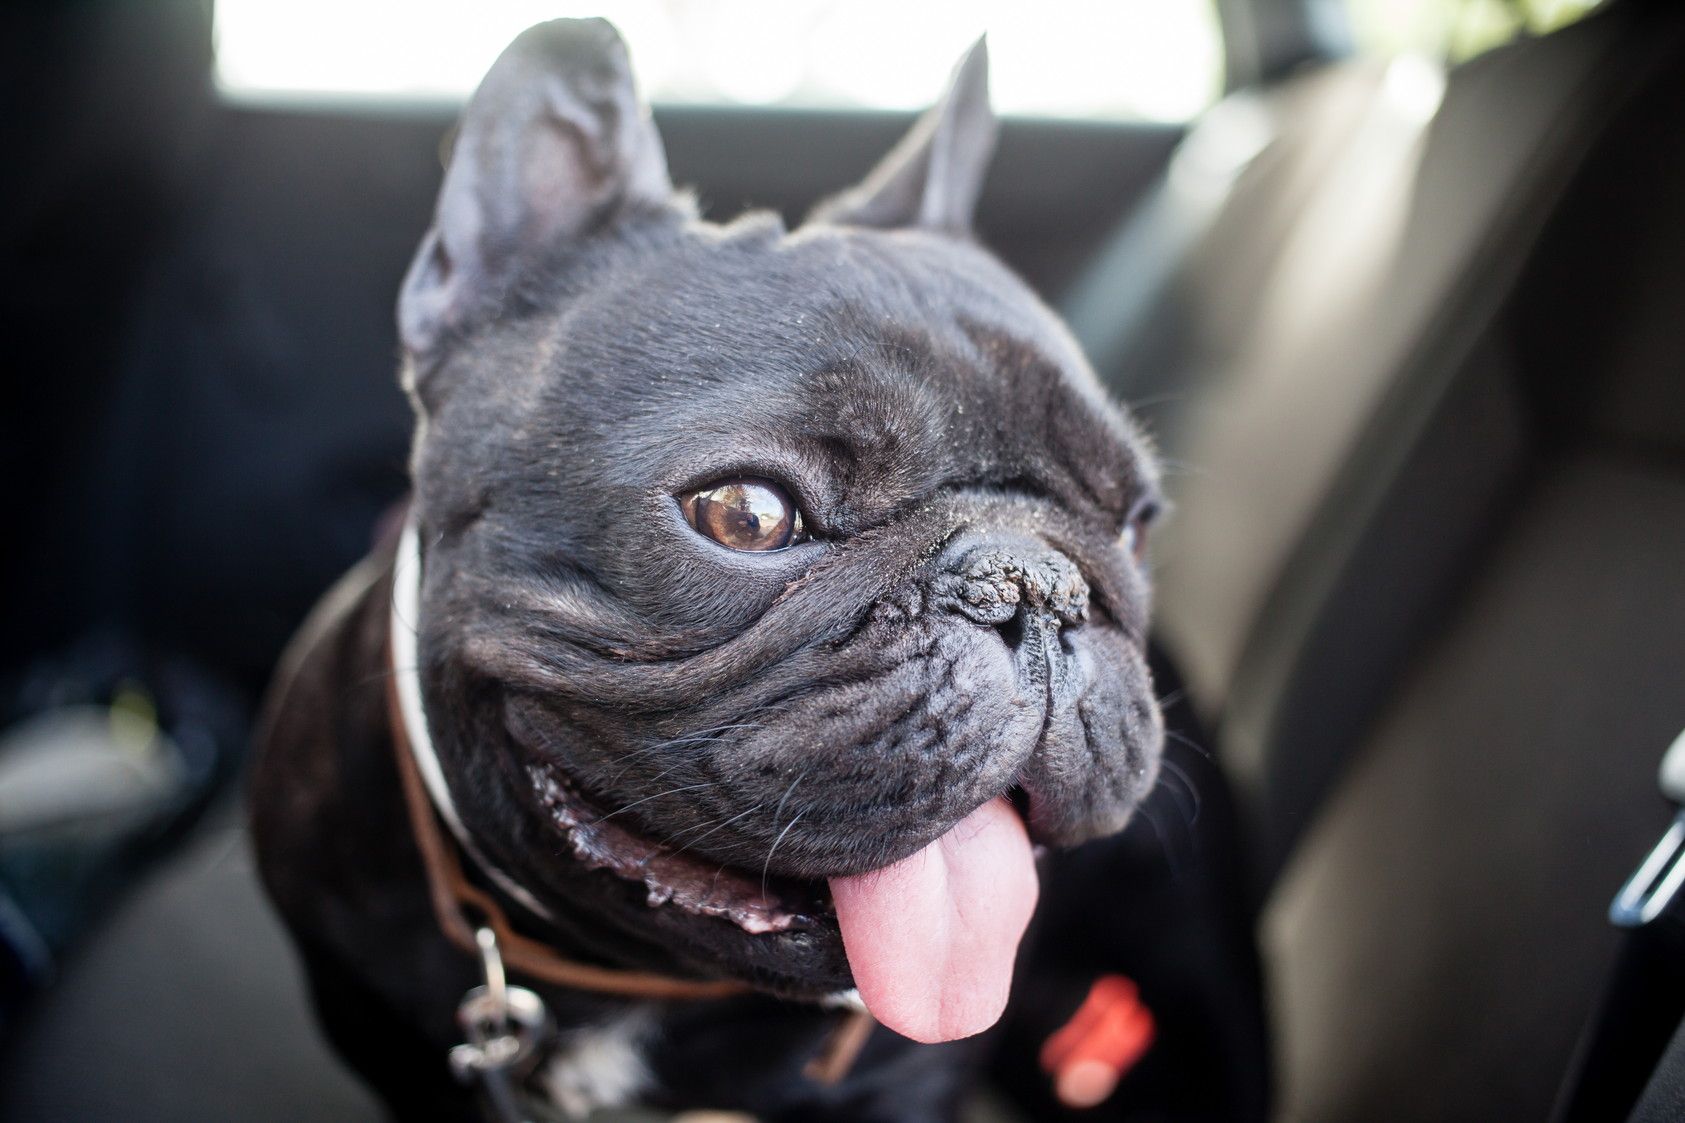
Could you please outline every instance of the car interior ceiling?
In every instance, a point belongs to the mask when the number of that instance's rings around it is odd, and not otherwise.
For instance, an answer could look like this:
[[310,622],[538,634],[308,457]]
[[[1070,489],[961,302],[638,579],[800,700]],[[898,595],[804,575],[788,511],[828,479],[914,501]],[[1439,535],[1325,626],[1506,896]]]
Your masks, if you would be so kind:
[[[980,217],[981,235],[1066,314],[1107,386],[1147,421],[1166,455],[1175,510],[1153,543],[1159,627],[1236,792],[1270,998],[1279,1118],[1332,1121],[1547,1119],[1616,947],[1607,901],[1672,817],[1653,780],[1660,754],[1685,721],[1685,296],[1677,263],[1685,259],[1685,11],[1664,2],[1616,0],[1572,27],[1507,45],[1454,68],[1341,56],[1311,38],[1310,4],[1232,0],[1222,5],[1235,88],[1189,128],[1008,120]],[[436,190],[445,111],[290,110],[221,104],[209,94],[207,6],[41,6],[0,14],[0,94],[17,124],[0,230],[14,362],[3,419],[14,547],[6,556],[5,675],[20,683],[94,634],[117,632],[191,661],[248,715],[280,648],[316,596],[366,550],[379,517],[402,495],[410,414],[396,387],[391,301]],[[237,814],[225,806],[104,914],[3,1042],[0,1119],[256,1117],[308,1099],[312,1118],[374,1119],[377,1109],[314,1039],[290,957],[239,853]],[[754,201],[796,219],[819,194],[858,175],[907,123],[900,115],[657,107],[676,180],[698,182],[716,218]],[[130,1031],[141,1010],[157,1014],[144,1042]]]

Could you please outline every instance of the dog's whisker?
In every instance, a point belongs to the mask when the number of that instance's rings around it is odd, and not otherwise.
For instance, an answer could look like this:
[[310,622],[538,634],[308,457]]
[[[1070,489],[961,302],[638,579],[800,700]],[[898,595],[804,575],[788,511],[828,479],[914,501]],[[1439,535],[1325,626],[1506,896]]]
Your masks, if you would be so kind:
[[[621,759],[625,762],[622,767],[606,781],[606,786],[613,786],[640,760],[666,748],[672,747],[672,743],[665,742],[638,750]],[[690,763],[690,757],[685,757],[670,765],[647,782],[656,783]],[[688,747],[701,749],[718,743],[718,738],[703,739],[698,736],[696,745]],[[742,724],[721,729],[746,728],[760,728],[758,724]]]
[[[772,817],[772,822],[775,826],[783,811],[788,800],[796,788],[811,771],[811,767],[802,771],[788,786],[778,802]],[[779,833],[769,850],[767,859],[763,866],[763,873],[761,885],[762,896],[766,894],[768,874],[773,854],[779,842],[794,824],[794,820]]]
[[765,726],[759,722],[740,722],[699,730],[683,736],[662,741],[637,749],[618,758],[622,766],[606,782],[609,786],[619,781],[637,763],[661,752],[677,750],[697,750],[719,744],[727,733],[743,730],[759,730]]
[[1168,757],[1163,757],[1160,763],[1165,777],[1178,781],[1192,805],[1191,813],[1186,816],[1190,826],[1198,822],[1202,808],[1202,798],[1196,786],[1186,770]]
[[[604,782],[604,786],[611,787],[621,779],[640,761],[654,754],[654,750],[642,750],[629,756],[637,759],[623,758],[623,766]],[[691,757],[687,756],[676,761],[647,781],[652,784],[657,782],[691,762]]]
[[[648,783],[653,785],[660,782],[672,774],[681,770],[690,761],[682,760],[673,763],[649,779]],[[608,781],[609,787],[624,774],[624,770]]]
[[1166,728],[1163,733],[1167,738],[1175,741],[1185,746],[1205,759],[1210,760],[1214,759],[1209,749],[1198,742],[1174,730]]
[[1172,846],[1162,826],[1154,814],[1153,801],[1149,799],[1140,804],[1137,810],[1142,821],[1146,822],[1157,840],[1162,854],[1173,879],[1179,882],[1183,877],[1182,863],[1176,848]]
[[1173,458],[1167,458],[1161,457],[1159,463],[1164,477],[1172,477],[1202,479],[1207,478],[1208,469],[1202,465]]
[[681,786],[646,796],[628,803],[596,820],[599,823],[606,822],[645,803],[684,792],[714,786],[712,781]]
[[702,737],[709,737],[726,732],[743,729],[758,729],[762,727],[763,723],[751,720],[728,723],[694,730],[682,735],[660,743],[664,744],[676,742],[681,742]]
[[801,820],[809,809],[805,809],[797,813],[778,835],[769,849],[767,857],[763,865],[763,872],[761,882],[761,890],[763,897],[767,894],[767,884],[769,876],[770,866],[777,848],[784,838]]
[[[674,850],[683,851],[692,848],[719,830],[765,806],[762,801],[722,821],[716,820],[706,832],[683,843],[670,847]],[[705,823],[691,828],[669,842],[676,843],[678,838],[711,824]]]
[[[658,742],[632,750],[617,757],[616,761],[624,766],[630,766],[638,761],[669,749],[682,747],[669,742]],[[616,779],[621,774],[617,772]]]
[[1169,391],[1137,398],[1128,398],[1127,403],[1131,410],[1140,410],[1149,409],[1163,405],[1180,403],[1190,398],[1191,394],[1186,391]]
[[783,809],[789,798],[796,788],[811,771],[811,767],[804,770],[790,783],[781,797],[774,812],[773,820],[774,824],[782,814]]

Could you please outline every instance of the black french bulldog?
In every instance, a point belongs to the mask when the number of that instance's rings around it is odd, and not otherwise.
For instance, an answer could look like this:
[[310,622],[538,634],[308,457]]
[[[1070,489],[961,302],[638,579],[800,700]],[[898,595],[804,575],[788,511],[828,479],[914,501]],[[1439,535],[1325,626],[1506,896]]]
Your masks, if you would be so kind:
[[[405,1119],[460,1118],[473,1110],[443,1061],[462,1034],[452,1015],[480,968],[440,932],[401,789],[386,698],[390,674],[411,684],[437,810],[460,837],[468,868],[528,936],[576,961],[687,978],[741,980],[756,993],[695,1001],[652,1001],[538,986],[560,1030],[524,1085],[565,1113],[614,1102],[743,1109],[766,1119],[947,1120],[972,1073],[979,1034],[999,1017],[1038,887],[1035,853],[1118,832],[1155,781],[1164,730],[1144,652],[1149,589],[1138,551],[1159,497],[1155,462],[1131,421],[1104,398],[1076,345],[1052,313],[968,233],[994,134],[981,44],[962,62],[949,93],[862,184],[825,202],[793,233],[768,213],[712,225],[670,183],[661,146],[612,27],[590,19],[540,24],[509,46],[468,105],[436,211],[398,302],[405,382],[418,414],[407,548],[388,547],[349,576],[316,611],[276,683],[253,785],[253,821],[264,880],[306,957],[319,1010],[336,1043]],[[881,1024],[846,1079],[830,1087],[801,1076],[854,987]],[[414,664],[388,652],[411,629]]]

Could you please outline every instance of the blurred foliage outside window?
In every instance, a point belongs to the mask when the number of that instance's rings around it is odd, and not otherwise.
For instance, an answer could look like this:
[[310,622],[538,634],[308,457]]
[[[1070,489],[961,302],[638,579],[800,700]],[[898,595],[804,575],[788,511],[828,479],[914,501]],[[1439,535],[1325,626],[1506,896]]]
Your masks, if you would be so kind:
[[1523,36],[1544,34],[1574,22],[1600,6],[1602,0],[1349,0],[1352,30],[1360,51],[1382,55],[1425,54],[1458,63]]

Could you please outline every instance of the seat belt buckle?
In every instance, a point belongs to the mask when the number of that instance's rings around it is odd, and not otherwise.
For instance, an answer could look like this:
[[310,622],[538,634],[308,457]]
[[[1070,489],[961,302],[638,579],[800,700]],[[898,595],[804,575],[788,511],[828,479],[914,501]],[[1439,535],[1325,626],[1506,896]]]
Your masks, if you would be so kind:
[[1645,926],[1667,911],[1678,897],[1681,885],[1685,883],[1685,811],[1682,811],[1617,894],[1610,906],[1609,919],[1617,927],[1633,929]]
[[[1610,907],[1609,918],[1615,926],[1630,929],[1642,928],[1673,908],[1685,883],[1685,810],[1681,810],[1663,836],[1621,888]],[[1685,731],[1681,731],[1664,755],[1659,772],[1660,785],[1664,794],[1676,804],[1685,807]]]

